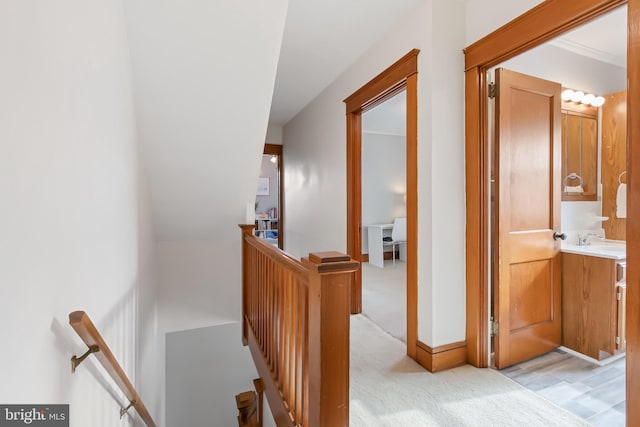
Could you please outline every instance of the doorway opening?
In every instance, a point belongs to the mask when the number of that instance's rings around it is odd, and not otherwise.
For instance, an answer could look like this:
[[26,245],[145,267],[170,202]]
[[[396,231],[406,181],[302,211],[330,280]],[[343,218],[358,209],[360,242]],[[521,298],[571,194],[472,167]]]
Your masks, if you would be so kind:
[[402,91],[363,113],[362,118],[361,176],[362,206],[362,312],[375,323],[392,336],[406,343],[406,139],[406,90]]
[[[363,261],[362,184],[362,114],[403,91],[406,91],[406,175],[405,179],[406,189],[406,331],[407,356],[416,359],[417,349],[417,130],[417,57],[420,50],[414,49],[369,82],[345,100],[347,120],[347,252],[354,259]],[[351,313],[362,313],[362,269],[358,269],[352,280]]]
[[[523,34],[507,42],[506,31],[497,31],[466,50],[467,70],[467,128],[467,209],[468,213],[467,294],[467,338],[470,350],[470,361],[477,366],[489,366],[490,303],[492,294],[487,292],[491,287],[493,274],[490,267],[494,264],[489,242],[493,232],[491,212],[493,177],[490,173],[492,156],[488,148],[493,138],[489,136],[486,118],[492,113],[485,105],[489,79],[485,72],[497,64],[504,65],[505,58],[519,59],[515,56],[553,37],[614,9],[625,2],[588,3],[575,10],[561,10],[560,2],[550,1],[535,8],[535,12],[525,14],[508,26],[510,32]],[[554,184],[570,197],[563,197],[562,213],[575,214],[577,203],[568,200],[578,200],[578,193],[589,193],[586,189],[580,189],[580,180],[565,185],[561,177]],[[638,329],[635,322],[625,321],[623,316],[635,316],[638,307],[622,311],[621,325],[626,325],[630,348],[637,343]],[[638,389],[632,371],[633,359],[626,366],[627,392],[627,401],[632,400]],[[603,221],[606,189],[599,189],[598,201],[602,204],[599,213],[591,214],[593,220]],[[629,141],[629,149],[633,148],[634,124],[623,123],[619,126]],[[594,226],[581,224],[576,227],[575,218],[569,221],[571,230],[563,218],[562,231],[573,231]],[[637,411],[631,405],[627,405],[627,425],[635,425],[638,418]],[[564,69],[560,60],[539,62],[555,72]],[[631,256],[637,241],[632,233],[627,233],[627,245]],[[638,93],[637,80],[630,78],[629,93]],[[567,233],[567,243],[576,244],[578,240],[577,234]],[[604,168],[605,152],[602,146],[597,151],[601,157],[598,165]],[[629,16],[636,16],[638,4],[629,4]],[[639,35],[630,24],[629,40],[636,40]],[[545,27],[537,32],[532,29],[536,22],[546,22]],[[599,171],[603,187],[607,184],[607,172]],[[630,153],[626,153],[626,162],[631,169],[634,162]],[[635,74],[632,69],[623,71],[624,79]],[[638,294],[628,300],[628,306],[638,302]],[[624,107],[634,103],[630,100],[621,102]],[[565,85],[565,80],[558,78],[550,78]],[[628,358],[634,359],[635,352],[628,352]],[[482,50],[490,45],[493,53]],[[586,205],[588,199],[584,198],[578,203]],[[531,359],[528,364],[543,363]],[[630,57],[628,61],[631,69],[634,63]],[[616,94],[604,90],[600,94]],[[615,282],[617,277],[612,273],[611,278]],[[520,370],[517,366],[506,370]],[[602,127],[604,132],[603,119],[600,115]],[[489,286],[484,286],[485,280],[489,282]],[[628,192],[629,197],[633,197],[633,192]],[[475,183],[481,188],[477,192]],[[623,183],[619,180],[614,187]],[[548,67],[549,63],[553,63],[554,67]],[[614,235],[607,231],[606,236]],[[628,330],[630,324],[634,331]],[[582,89],[581,84],[575,89]]]
[[266,240],[273,245],[283,250],[283,232],[284,228],[283,223],[283,185],[282,146],[275,144],[265,144],[263,152],[255,204],[255,235]]

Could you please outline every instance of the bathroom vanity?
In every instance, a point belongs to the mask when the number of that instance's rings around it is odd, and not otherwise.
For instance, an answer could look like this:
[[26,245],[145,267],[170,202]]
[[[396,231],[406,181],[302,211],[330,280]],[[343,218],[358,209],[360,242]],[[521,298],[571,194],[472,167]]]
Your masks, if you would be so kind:
[[597,360],[601,360],[624,351],[625,345],[626,247],[624,242],[608,241],[599,241],[589,245],[581,246],[562,242],[562,324],[562,345]]

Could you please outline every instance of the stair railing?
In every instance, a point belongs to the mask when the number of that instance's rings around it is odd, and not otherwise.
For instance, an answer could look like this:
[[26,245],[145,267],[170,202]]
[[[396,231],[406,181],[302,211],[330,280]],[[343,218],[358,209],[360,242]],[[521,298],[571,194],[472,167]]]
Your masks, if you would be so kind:
[[148,427],[156,427],[155,423],[139,395],[110,349],[87,314],[83,311],[75,311],[69,314],[69,322],[72,327],[88,347],[87,351],[80,357],[75,356],[71,357],[72,373],[89,356],[93,354],[116,384],[122,391],[129,401],[128,406],[120,410],[120,417],[122,418],[132,406],[137,411],[140,417]]
[[359,264],[347,255],[336,252],[317,252],[298,260],[252,234],[254,225],[239,225],[242,229],[243,287],[242,299],[243,321],[243,344],[248,345],[258,372],[264,383],[266,397],[277,426],[346,427],[349,423],[349,333],[350,289],[352,273],[359,269]]

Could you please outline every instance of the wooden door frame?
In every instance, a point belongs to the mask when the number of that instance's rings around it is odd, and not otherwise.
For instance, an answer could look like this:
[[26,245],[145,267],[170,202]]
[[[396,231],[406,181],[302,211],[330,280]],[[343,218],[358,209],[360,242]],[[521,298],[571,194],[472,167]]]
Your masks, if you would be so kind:
[[278,144],[273,144],[265,143],[263,151],[263,155],[278,155],[278,160],[277,164],[278,170],[279,187],[278,189],[279,193],[278,202],[278,245],[279,249],[283,249],[284,235],[284,213],[283,209],[284,203],[283,204],[284,194],[284,180],[283,157],[283,146]]
[[573,2],[562,0],[547,0],[465,49],[465,113],[466,201],[466,338],[469,363],[479,367],[488,367],[489,324],[488,297],[489,275],[489,221],[490,173],[488,159],[486,71],[492,67],[610,11],[624,4],[628,5],[628,43],[627,74],[628,78],[627,165],[628,189],[627,258],[631,260],[627,274],[627,330],[626,413],[628,426],[640,425],[640,407],[630,403],[640,401],[640,261],[640,162],[640,122],[637,118],[640,110],[640,0],[584,0]]
[[[407,322],[407,354],[415,360],[417,351],[417,176],[417,63],[418,49],[413,49],[399,60],[344,100],[346,106],[347,136],[347,253],[353,258],[361,262],[362,252],[361,171],[362,113],[374,107],[402,90],[406,88],[406,197],[407,219],[407,259],[406,263],[407,275],[407,298],[406,302]],[[353,314],[362,312],[362,290],[361,269],[358,269],[352,288],[351,303],[351,311]]]

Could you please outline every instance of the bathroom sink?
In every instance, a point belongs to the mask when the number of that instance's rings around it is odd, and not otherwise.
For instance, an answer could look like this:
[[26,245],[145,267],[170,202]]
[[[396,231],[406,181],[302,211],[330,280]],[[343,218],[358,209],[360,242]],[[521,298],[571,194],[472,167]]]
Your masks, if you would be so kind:
[[563,242],[561,248],[562,252],[609,258],[618,259],[622,259],[626,258],[626,245],[624,242],[612,241],[599,241],[589,245],[579,246],[576,244]]
[[596,250],[596,251],[600,250],[607,251],[619,251],[626,252],[626,245],[622,244],[594,244],[586,246],[587,249]]

